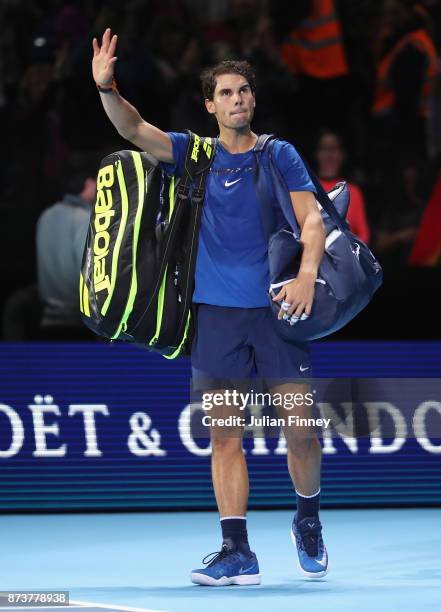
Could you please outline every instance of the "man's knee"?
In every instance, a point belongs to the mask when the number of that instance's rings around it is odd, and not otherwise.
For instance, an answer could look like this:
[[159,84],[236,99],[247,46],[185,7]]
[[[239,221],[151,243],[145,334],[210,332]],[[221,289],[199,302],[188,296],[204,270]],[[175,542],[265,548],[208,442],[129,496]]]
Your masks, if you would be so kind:
[[221,434],[212,434],[211,436],[212,454],[233,454],[239,452],[243,452],[242,447],[242,437],[240,432],[229,435]]

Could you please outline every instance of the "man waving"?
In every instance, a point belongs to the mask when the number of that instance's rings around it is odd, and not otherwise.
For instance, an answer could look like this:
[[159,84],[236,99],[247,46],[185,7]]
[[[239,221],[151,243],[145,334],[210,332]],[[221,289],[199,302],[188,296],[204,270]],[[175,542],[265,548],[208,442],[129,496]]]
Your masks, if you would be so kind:
[[[255,157],[253,149],[259,137],[250,129],[256,103],[254,75],[249,63],[240,61],[225,61],[204,72],[201,78],[206,110],[217,119],[219,130],[217,151],[207,181],[197,256],[193,301],[197,306],[197,326],[191,354],[194,385],[200,389],[220,392],[229,388],[233,380],[246,380],[255,375],[264,380],[272,394],[308,393],[309,387],[307,379],[311,376],[308,345],[286,343],[275,332],[267,296],[269,283],[268,246],[254,185]],[[260,584],[260,574],[256,556],[249,548],[246,524],[248,492],[248,474],[242,446],[243,427],[237,426],[226,432],[215,426],[210,428],[212,448],[212,476],[223,536],[223,546],[206,567],[192,571],[192,582],[205,585]],[[293,324],[310,315],[314,296],[315,280],[324,249],[325,234],[310,178],[294,147],[290,143],[278,140],[275,144],[274,159],[290,191],[294,212],[301,230],[303,250],[298,277],[283,287],[275,299],[282,301],[283,316],[290,317]],[[288,448],[288,468],[297,496],[297,511],[292,524],[292,534],[302,572],[313,579],[325,576],[328,563],[319,518],[321,448],[315,433],[307,428],[284,427]],[[188,140],[187,133],[165,132],[145,121],[134,107],[118,93],[114,77],[115,52],[118,38],[107,29],[100,44],[94,39],[93,74],[105,111],[121,136],[157,158],[166,173],[182,174]],[[308,418],[310,407],[302,404],[295,413]],[[225,415],[225,405],[217,411]]]

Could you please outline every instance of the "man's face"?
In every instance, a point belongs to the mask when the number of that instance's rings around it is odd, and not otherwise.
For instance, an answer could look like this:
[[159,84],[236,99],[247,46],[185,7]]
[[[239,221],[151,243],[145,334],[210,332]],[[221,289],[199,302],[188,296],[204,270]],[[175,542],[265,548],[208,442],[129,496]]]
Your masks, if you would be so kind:
[[210,113],[215,115],[220,126],[233,129],[241,129],[249,126],[252,120],[254,114],[255,98],[247,81],[243,76],[236,74],[225,74],[217,77],[216,87],[214,93],[213,100],[205,100],[206,108]]

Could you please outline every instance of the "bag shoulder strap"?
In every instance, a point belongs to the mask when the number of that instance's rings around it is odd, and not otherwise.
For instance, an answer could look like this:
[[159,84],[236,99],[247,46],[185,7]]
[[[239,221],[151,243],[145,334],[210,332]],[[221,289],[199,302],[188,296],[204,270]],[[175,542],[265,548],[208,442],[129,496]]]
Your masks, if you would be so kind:
[[216,148],[216,139],[207,137],[201,137],[189,130],[186,130],[189,136],[184,165],[184,175],[181,179],[176,193],[180,199],[188,199],[191,186],[196,176],[200,178],[198,186],[193,191],[192,200],[203,200],[204,195],[205,181],[207,173],[215,156]]
[[258,139],[253,149],[254,153],[261,154],[263,151],[265,147],[270,140],[276,139],[276,137],[272,134],[262,134],[258,136]]
[[276,220],[272,203],[272,199],[270,195],[269,177],[265,169],[262,170],[262,155],[266,147],[271,151],[275,138],[273,134],[261,134],[258,138],[253,150],[255,157],[255,165],[254,180],[257,197],[260,205],[260,213],[263,226],[267,239],[269,239],[271,235],[275,230],[276,224]]
[[[268,237],[275,231],[275,216],[272,208],[268,182],[270,177],[265,176],[266,172],[261,172],[259,167],[261,155],[265,148],[268,147],[268,154],[269,162],[268,169],[277,192],[281,193],[277,187],[282,188],[286,192],[286,187],[285,182],[281,174],[274,161],[274,144],[278,138],[272,134],[264,134],[259,137],[255,147],[256,157],[256,189],[261,202],[262,218],[265,230]],[[314,172],[300,153],[298,154],[305,167],[316,190],[317,198],[323,209],[342,232],[346,231],[349,227],[345,219],[340,215]],[[300,236],[300,230],[293,213],[289,222],[296,236]]]
[[345,219],[340,215],[331,199],[329,197],[326,191],[323,187],[318,177],[303,157],[299,154],[300,159],[302,160],[309,175],[316,189],[317,199],[324,210],[334,222],[339,229],[343,232],[348,231],[349,226]]
[[205,137],[201,137],[194,133],[190,130],[186,130],[189,136],[189,137],[184,166],[185,172],[188,177],[192,179],[197,175],[200,174],[209,169],[213,160],[215,155],[217,142],[215,138]]

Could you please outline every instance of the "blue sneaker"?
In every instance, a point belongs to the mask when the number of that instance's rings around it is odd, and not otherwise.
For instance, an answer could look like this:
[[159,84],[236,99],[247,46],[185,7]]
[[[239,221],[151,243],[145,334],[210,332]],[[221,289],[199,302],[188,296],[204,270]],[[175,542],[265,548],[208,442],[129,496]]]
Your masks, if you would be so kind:
[[327,574],[328,570],[328,558],[327,551],[322,538],[322,527],[318,518],[314,517],[306,517],[297,523],[295,514],[292,525],[291,534],[292,541],[296,547],[297,551],[299,567],[300,571],[306,576],[314,579],[321,578]]
[[[224,542],[221,551],[209,554],[202,561],[208,567],[193,570],[191,574],[191,581],[196,584],[208,586],[249,585],[255,585],[260,584],[261,580],[258,562],[256,556],[253,552],[246,553],[236,548],[228,543]],[[212,555],[216,556],[207,562],[206,559]]]

